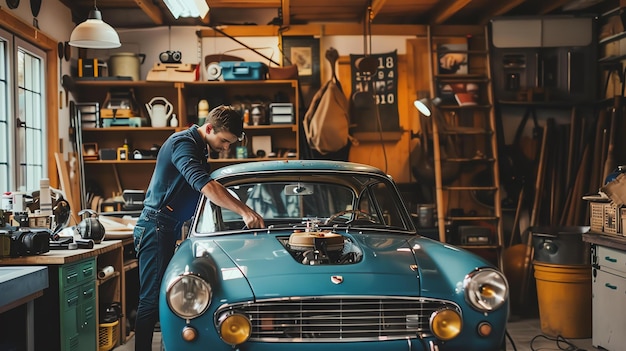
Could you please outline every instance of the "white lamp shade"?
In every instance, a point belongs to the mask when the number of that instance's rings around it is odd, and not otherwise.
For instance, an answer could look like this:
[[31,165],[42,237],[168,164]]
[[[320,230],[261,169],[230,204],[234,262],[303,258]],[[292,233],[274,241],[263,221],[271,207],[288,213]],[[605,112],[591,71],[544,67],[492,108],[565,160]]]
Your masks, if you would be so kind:
[[[119,37],[116,31],[109,25],[101,20],[101,16],[98,10],[93,10],[90,14],[89,18],[84,22],[78,25],[72,32],[70,38],[69,45],[82,48],[105,49],[117,48],[121,46]],[[95,11],[97,14],[93,15]]]
[[429,100],[428,98],[424,98],[420,99],[414,101],[414,107],[421,113],[425,116],[429,117],[432,113],[428,103],[430,103],[432,107],[437,106],[441,103],[441,99],[438,97],[433,98],[435,99]]
[[431,115],[431,112],[428,106],[427,107],[428,102],[427,99],[420,99],[414,101],[414,105],[417,110],[425,116],[427,116],[427,117]]

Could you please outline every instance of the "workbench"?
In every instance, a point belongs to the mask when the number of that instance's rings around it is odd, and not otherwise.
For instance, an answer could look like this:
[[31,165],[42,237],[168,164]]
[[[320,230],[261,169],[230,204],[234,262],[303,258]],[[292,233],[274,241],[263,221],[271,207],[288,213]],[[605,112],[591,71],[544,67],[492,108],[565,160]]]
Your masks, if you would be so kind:
[[[99,309],[101,305],[113,302],[120,302],[123,312],[125,307],[125,266],[123,256],[123,244],[121,240],[105,240],[90,249],[55,249],[39,255],[10,258],[0,258],[0,266],[47,266],[49,286],[40,297],[35,300],[34,319],[35,349],[51,351],[98,351],[98,331]],[[114,272],[103,279],[98,279],[98,271],[107,266],[113,266]],[[121,318],[118,338],[122,343],[125,339],[125,318]],[[26,333],[20,330],[19,323],[12,323],[18,325],[12,333]],[[10,324],[0,320],[3,326]],[[24,336],[15,337],[24,340]]]

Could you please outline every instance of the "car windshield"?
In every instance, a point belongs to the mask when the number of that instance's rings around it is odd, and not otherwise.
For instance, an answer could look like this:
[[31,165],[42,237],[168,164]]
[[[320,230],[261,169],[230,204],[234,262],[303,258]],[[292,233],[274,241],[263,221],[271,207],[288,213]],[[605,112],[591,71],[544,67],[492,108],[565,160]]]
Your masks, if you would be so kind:
[[[259,213],[264,218],[266,225],[275,227],[305,225],[313,223],[316,225],[366,227],[409,231],[413,229],[410,219],[392,183],[384,177],[336,173],[331,176],[327,174],[323,176],[306,175],[276,176],[256,176],[249,182],[241,180],[226,184],[227,189],[235,196]],[[213,204],[205,200],[199,209],[194,233],[212,233],[223,231],[244,229],[244,222],[238,214]]]

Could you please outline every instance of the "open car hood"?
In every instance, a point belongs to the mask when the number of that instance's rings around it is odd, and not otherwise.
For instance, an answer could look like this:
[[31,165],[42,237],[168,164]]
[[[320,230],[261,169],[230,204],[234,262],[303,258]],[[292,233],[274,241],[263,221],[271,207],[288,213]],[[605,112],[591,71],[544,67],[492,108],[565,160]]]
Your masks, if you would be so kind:
[[258,236],[242,238],[225,238],[215,241],[223,251],[241,271],[248,281],[256,297],[304,296],[317,295],[321,292],[334,295],[347,294],[387,294],[393,290],[399,295],[418,295],[420,287],[416,261],[411,248],[410,237],[403,235],[358,234],[348,236],[352,243],[363,253],[357,263],[331,264],[305,264],[298,262],[275,236],[258,234]]

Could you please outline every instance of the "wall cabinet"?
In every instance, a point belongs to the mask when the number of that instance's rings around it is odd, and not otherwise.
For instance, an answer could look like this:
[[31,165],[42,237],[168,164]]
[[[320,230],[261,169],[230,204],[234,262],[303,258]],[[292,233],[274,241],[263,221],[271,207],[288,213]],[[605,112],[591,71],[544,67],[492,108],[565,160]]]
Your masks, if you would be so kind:
[[[79,193],[86,195],[81,200],[82,208],[91,208],[98,211],[124,211],[120,204],[108,202],[124,190],[146,190],[155,164],[155,151],[170,134],[194,124],[202,122],[198,115],[198,105],[201,100],[207,100],[210,109],[223,104],[231,105],[250,118],[245,128],[246,137],[242,143],[236,146],[244,147],[246,151],[238,154],[235,145],[224,155],[211,155],[210,162],[214,164],[214,169],[233,163],[271,159],[299,158],[298,80],[273,80],[210,82],[97,81],[77,80],[73,85],[72,93],[77,101],[72,116],[76,130],[76,142],[83,182]],[[146,106],[154,97],[163,97],[171,104],[178,121],[178,127],[151,127],[150,115]],[[113,96],[131,96],[132,102],[118,101],[113,106],[130,106],[130,112],[117,110],[115,119],[103,117],[106,113],[110,114],[109,103]],[[273,119],[273,106],[280,106],[281,119]],[[253,117],[259,115],[259,122],[256,126]],[[129,113],[136,118],[130,119],[123,118]],[[121,153],[117,150],[126,145],[127,149]],[[130,93],[120,95],[120,91]],[[91,122],[98,118],[101,122]],[[286,117],[290,113],[293,118]]]

